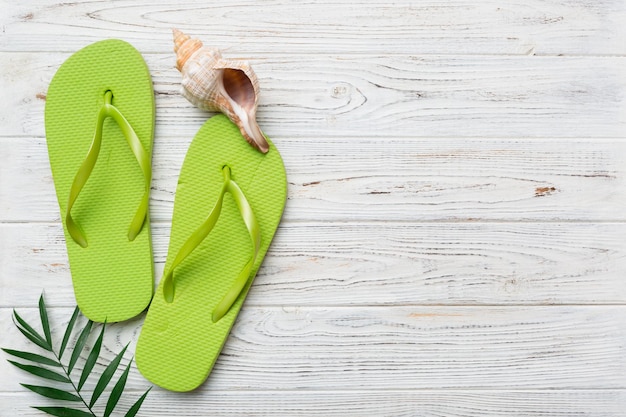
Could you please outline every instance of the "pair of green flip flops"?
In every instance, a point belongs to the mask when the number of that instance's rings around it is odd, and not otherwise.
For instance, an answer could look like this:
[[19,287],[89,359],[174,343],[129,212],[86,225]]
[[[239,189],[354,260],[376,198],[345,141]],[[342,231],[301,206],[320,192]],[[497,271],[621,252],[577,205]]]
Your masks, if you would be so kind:
[[146,378],[158,385],[174,391],[189,391],[200,385],[208,376],[225,342],[280,221],[286,198],[286,177],[281,157],[272,143],[266,155],[256,151],[242,138],[238,128],[223,115],[214,116],[204,124],[189,147],[177,186],[170,241],[164,276],[153,293],[153,265],[148,204],[151,178],[151,161],[155,114],[154,95],[148,68],[139,52],[128,43],[118,40],[106,40],[88,46],[71,56],[58,70],[49,87],[45,113],[46,134],[50,161],[61,213],[75,294],[80,309],[90,319],[100,322],[118,322],[134,317],[150,306],[137,344],[136,357],[138,368]]

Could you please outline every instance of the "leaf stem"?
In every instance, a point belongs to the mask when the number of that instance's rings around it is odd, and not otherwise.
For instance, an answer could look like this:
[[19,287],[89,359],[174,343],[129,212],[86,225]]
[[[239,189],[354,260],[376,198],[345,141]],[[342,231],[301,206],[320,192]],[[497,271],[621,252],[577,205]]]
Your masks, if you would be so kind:
[[96,415],[83,397],[82,395],[74,383],[72,379],[65,366],[64,366],[56,352],[52,351],[53,354],[57,360],[63,371],[64,372],[77,395],[93,417],[97,417]]

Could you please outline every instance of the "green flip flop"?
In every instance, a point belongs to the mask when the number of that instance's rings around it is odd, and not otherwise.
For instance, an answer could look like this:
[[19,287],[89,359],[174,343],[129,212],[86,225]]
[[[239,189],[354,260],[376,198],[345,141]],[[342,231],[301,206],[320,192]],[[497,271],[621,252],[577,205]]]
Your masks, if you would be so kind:
[[153,266],[148,207],[151,176],[151,160],[155,113],[153,88],[147,66],[138,51],[126,42],[112,39],[94,43],[78,51],[63,63],[50,83],[46,100],[45,119],[48,153],[61,214],[75,295],[79,307],[86,317],[97,322],[117,322],[136,316],[148,306],[153,292]]
[[139,370],[150,381],[171,391],[190,391],[203,383],[208,376],[229,334],[280,221],[286,199],[286,177],[283,162],[277,150],[271,142],[269,153],[263,154],[252,148],[243,138],[238,128],[223,115],[217,115],[206,122],[191,143],[180,174],[176,194],[169,249],[163,277],[156,291],[141,331],[136,350],[136,362]]

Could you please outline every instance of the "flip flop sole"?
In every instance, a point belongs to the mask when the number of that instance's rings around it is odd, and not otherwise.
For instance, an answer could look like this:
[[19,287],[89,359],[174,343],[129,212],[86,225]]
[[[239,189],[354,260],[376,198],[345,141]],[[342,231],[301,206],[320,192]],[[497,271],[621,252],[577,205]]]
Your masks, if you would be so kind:
[[141,331],[136,351],[136,359],[139,370],[147,379],[164,388],[175,391],[189,391],[199,386],[208,376],[226,340],[280,221],[286,199],[286,176],[282,160],[274,145],[270,143],[270,151],[265,155],[255,150],[242,138],[238,128],[221,114],[206,122],[191,143],[181,171],[177,188],[166,270],[188,237],[202,224],[217,201],[224,180],[222,170],[225,165],[230,166],[232,178],[243,191],[257,219],[261,233],[260,249],[248,283],[226,315],[214,324],[211,317],[214,308],[231,287],[237,276],[251,256],[252,248],[250,237],[235,202],[229,194],[225,195],[221,214],[214,228],[204,240],[175,270],[175,294],[173,302],[166,303],[163,293],[163,281],[158,287]]
[[90,320],[114,322],[125,320],[135,316],[145,309],[149,303],[153,292],[153,267],[149,215],[138,236],[131,242],[128,238],[128,229],[144,194],[144,176],[119,126],[110,118],[104,120],[102,146],[93,170],[72,209],[72,215],[84,232],[89,244],[85,249],[75,242],[69,234],[65,222],[69,193],[74,179],[87,154],[95,132],[97,115],[108,89],[113,93],[113,104],[126,118],[136,133],[145,151],[151,157],[154,129],[155,107],[151,78],[143,58],[135,48],[122,40],[106,40],[89,45],[68,58],[57,71],[48,90],[45,113],[46,133],[49,157],[63,224],[74,290],[78,306]]

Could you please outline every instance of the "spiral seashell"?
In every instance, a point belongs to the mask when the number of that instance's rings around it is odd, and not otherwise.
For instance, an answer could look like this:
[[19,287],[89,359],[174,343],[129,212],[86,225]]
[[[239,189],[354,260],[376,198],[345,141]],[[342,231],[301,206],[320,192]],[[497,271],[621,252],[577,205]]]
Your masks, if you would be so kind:
[[243,137],[254,147],[264,154],[269,151],[269,145],[256,120],[256,115],[259,87],[258,79],[247,61],[241,60],[229,60],[223,58],[219,49],[206,47],[198,39],[192,38],[177,29],[173,29],[175,49],[177,59],[176,68],[182,73],[182,95],[193,104],[202,109],[222,112],[234,123],[238,126]]

